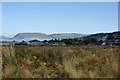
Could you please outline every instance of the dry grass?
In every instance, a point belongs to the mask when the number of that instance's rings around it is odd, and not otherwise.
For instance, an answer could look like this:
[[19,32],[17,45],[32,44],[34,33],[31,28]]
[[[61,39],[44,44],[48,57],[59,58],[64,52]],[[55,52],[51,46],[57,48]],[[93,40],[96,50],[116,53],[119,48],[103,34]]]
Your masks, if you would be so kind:
[[3,56],[3,78],[114,78],[118,77],[118,54],[120,54],[119,47],[120,46],[31,46],[22,46],[18,45],[20,46],[3,46],[2,52]]

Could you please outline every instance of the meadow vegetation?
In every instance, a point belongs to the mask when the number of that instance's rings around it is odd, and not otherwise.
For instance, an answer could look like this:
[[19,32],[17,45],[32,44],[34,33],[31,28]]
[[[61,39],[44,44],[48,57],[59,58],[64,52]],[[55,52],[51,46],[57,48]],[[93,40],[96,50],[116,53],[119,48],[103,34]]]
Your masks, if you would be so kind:
[[3,58],[2,65],[3,65],[2,70],[3,70],[2,73],[3,78],[115,78],[119,76],[118,71],[118,58],[120,53],[119,46],[99,46],[95,45],[89,46],[91,45],[83,46],[48,46],[30,45],[16,45],[14,46],[2,46],[2,60]]

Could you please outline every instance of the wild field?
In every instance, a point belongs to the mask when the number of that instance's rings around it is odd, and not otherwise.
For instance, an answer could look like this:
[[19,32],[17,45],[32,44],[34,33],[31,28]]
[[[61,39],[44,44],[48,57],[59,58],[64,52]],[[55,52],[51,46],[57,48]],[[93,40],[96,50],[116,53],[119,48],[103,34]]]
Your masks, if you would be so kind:
[[2,46],[2,66],[3,64],[2,71],[2,77],[5,78],[115,78],[119,76],[118,71],[118,54],[120,54],[119,46],[77,46],[47,46],[29,45],[25,46],[19,45],[15,45],[17,46]]

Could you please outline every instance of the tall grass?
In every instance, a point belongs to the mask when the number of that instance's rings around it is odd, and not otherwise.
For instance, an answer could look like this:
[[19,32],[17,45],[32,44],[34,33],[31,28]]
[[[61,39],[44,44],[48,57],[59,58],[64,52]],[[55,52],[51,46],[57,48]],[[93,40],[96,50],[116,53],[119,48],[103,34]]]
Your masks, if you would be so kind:
[[3,78],[10,78],[8,77],[15,78],[115,78],[119,76],[118,71],[118,54],[120,54],[120,52],[118,48],[118,46],[34,46],[36,45],[32,46],[22,46],[18,45],[20,46],[3,46],[2,55],[3,53]]

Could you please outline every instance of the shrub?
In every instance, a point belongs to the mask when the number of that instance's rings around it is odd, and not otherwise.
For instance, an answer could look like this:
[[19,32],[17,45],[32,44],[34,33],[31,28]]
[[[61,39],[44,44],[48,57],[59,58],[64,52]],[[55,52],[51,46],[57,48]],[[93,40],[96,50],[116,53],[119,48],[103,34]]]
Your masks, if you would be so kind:
[[15,53],[15,57],[18,58],[26,58],[30,55],[32,54],[32,50],[25,46],[21,45],[16,45],[15,47],[14,45]]

